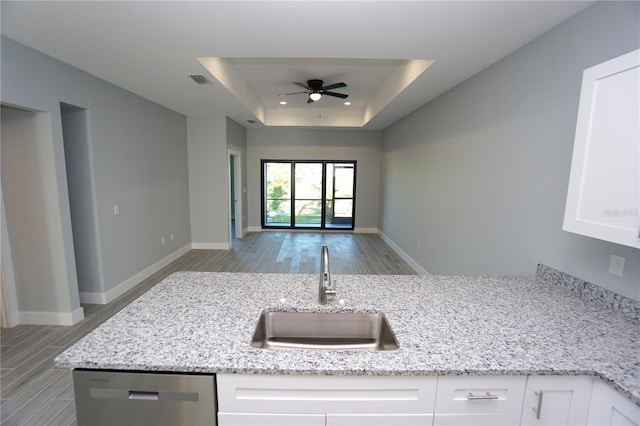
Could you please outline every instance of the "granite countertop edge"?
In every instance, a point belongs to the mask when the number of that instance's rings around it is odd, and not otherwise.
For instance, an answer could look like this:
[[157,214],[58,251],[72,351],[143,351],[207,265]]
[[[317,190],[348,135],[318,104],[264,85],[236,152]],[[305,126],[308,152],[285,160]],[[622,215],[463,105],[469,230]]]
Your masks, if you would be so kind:
[[[507,277],[334,275],[342,304],[335,300],[327,306],[317,305],[313,288],[317,283],[316,275],[179,272],[168,277],[56,358],[55,365],[60,368],[197,373],[384,376],[487,375],[586,375],[602,379],[640,406],[640,360],[636,360],[640,338],[639,303],[613,294],[543,265],[539,265],[536,275]],[[373,352],[323,351],[277,351],[251,348],[249,342],[260,312],[266,310],[345,312],[385,312],[400,342],[401,350]],[[215,330],[223,348],[211,347],[206,330]],[[413,327],[415,321],[434,321],[434,327]]]

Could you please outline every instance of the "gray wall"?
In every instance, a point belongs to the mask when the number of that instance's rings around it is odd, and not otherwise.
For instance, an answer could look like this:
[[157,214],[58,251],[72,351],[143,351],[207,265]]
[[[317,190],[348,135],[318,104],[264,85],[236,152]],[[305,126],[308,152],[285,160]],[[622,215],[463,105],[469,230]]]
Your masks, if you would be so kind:
[[247,130],[242,126],[231,119],[226,118],[227,144],[228,148],[238,152],[240,152],[241,160],[240,166],[241,170],[240,182],[236,182],[236,185],[241,185],[239,190],[242,195],[241,201],[242,211],[236,213],[237,217],[241,215],[243,224],[244,232],[245,232],[248,226],[248,208],[247,185]]
[[226,116],[206,116],[200,117],[188,117],[189,186],[190,190],[191,231],[194,248],[215,249],[223,249],[229,247],[229,190],[228,161],[226,127]]
[[259,229],[261,225],[260,212],[260,163],[261,159],[326,160],[357,160],[356,207],[355,229],[365,232],[376,232],[378,227],[380,175],[380,155],[381,133],[376,131],[342,130],[322,130],[279,128],[268,128],[266,129],[249,129],[247,137],[248,163],[249,227]]
[[[639,256],[638,250],[561,231],[568,182],[582,73],[584,69],[638,48],[640,43],[639,32],[640,2],[599,2],[383,131],[383,199],[381,217],[383,232],[431,274],[533,274],[537,263],[543,263],[640,301]],[[621,279],[606,272],[611,253],[626,257],[625,273]]]
[[[188,136],[191,230],[194,248],[211,249],[225,249],[230,247],[230,218],[229,148],[241,152],[242,160],[243,186],[247,183],[246,168],[246,129],[226,116],[193,116],[188,118]],[[244,194],[243,215],[247,215],[246,193]]]
[[[97,288],[95,283],[80,291],[108,291],[190,243],[186,117],[181,115],[10,40],[2,37],[2,102],[49,113],[51,118],[51,153],[48,159],[55,171],[56,202],[62,216],[56,225],[62,233],[62,261],[70,278],[67,285],[76,286],[73,244],[60,107],[60,102],[87,109],[89,149],[95,189],[95,206],[102,266],[103,288]],[[120,215],[113,215],[113,204],[120,204]],[[166,244],[161,244],[161,236],[165,236]],[[169,237],[172,232],[175,236],[172,242]]]

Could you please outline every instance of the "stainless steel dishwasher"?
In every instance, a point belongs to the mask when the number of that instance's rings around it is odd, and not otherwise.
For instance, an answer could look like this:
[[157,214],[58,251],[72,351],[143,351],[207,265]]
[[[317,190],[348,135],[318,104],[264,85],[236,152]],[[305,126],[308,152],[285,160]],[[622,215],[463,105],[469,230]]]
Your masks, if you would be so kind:
[[172,425],[176,426],[199,425],[216,425],[216,408],[215,379],[214,375],[131,372],[75,369],[73,373],[73,378],[78,426],[98,426],[102,425],[119,426],[129,425],[142,426]]

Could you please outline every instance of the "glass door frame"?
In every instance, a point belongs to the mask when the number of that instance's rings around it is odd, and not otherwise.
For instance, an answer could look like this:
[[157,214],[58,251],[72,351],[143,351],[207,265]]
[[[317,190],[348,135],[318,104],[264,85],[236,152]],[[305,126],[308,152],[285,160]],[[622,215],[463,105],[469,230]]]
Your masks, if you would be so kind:
[[[260,173],[261,179],[260,185],[261,201],[261,225],[262,229],[294,229],[317,230],[338,230],[336,231],[354,230],[355,226],[356,200],[356,190],[357,160],[284,160],[280,159],[274,160],[269,160],[261,159]],[[295,206],[296,198],[295,179],[295,165],[298,163],[322,164],[321,203],[321,216],[319,225],[306,226],[296,223],[295,217],[296,213]],[[328,201],[336,202],[334,199],[328,200],[326,192],[327,188],[327,164],[348,164],[353,166],[352,211],[351,224],[344,226],[327,226],[326,219]],[[291,178],[289,199],[291,216],[290,220],[290,224],[274,225],[268,225],[266,218],[267,211],[266,208],[266,163],[288,163],[291,167],[290,178]],[[335,187],[333,191],[335,194]]]

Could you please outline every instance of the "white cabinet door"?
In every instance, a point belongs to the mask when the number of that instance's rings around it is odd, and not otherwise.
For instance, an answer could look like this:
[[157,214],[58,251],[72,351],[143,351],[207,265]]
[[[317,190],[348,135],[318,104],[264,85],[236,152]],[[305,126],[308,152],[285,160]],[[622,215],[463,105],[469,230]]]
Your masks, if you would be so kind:
[[325,414],[283,414],[261,413],[226,413],[220,412],[218,415],[218,425],[221,426],[325,426]]
[[439,376],[438,381],[434,425],[515,425],[520,423],[522,404],[527,378],[523,376]]
[[326,426],[431,426],[433,421],[433,415],[429,414],[397,414],[391,415],[369,414],[328,414]]
[[595,380],[593,387],[588,422],[589,426],[640,426],[640,407],[601,380]]
[[217,386],[218,410],[224,413],[284,413],[293,414],[322,413],[345,414],[433,414],[437,379],[433,377],[385,376],[312,376],[217,374]]
[[640,219],[639,215],[640,201],[640,49],[590,68],[584,71],[573,152],[569,185],[563,226],[564,230],[640,249]]
[[568,425],[586,425],[593,378],[584,376],[530,376],[528,379],[522,418],[522,425],[551,425],[555,426]]

